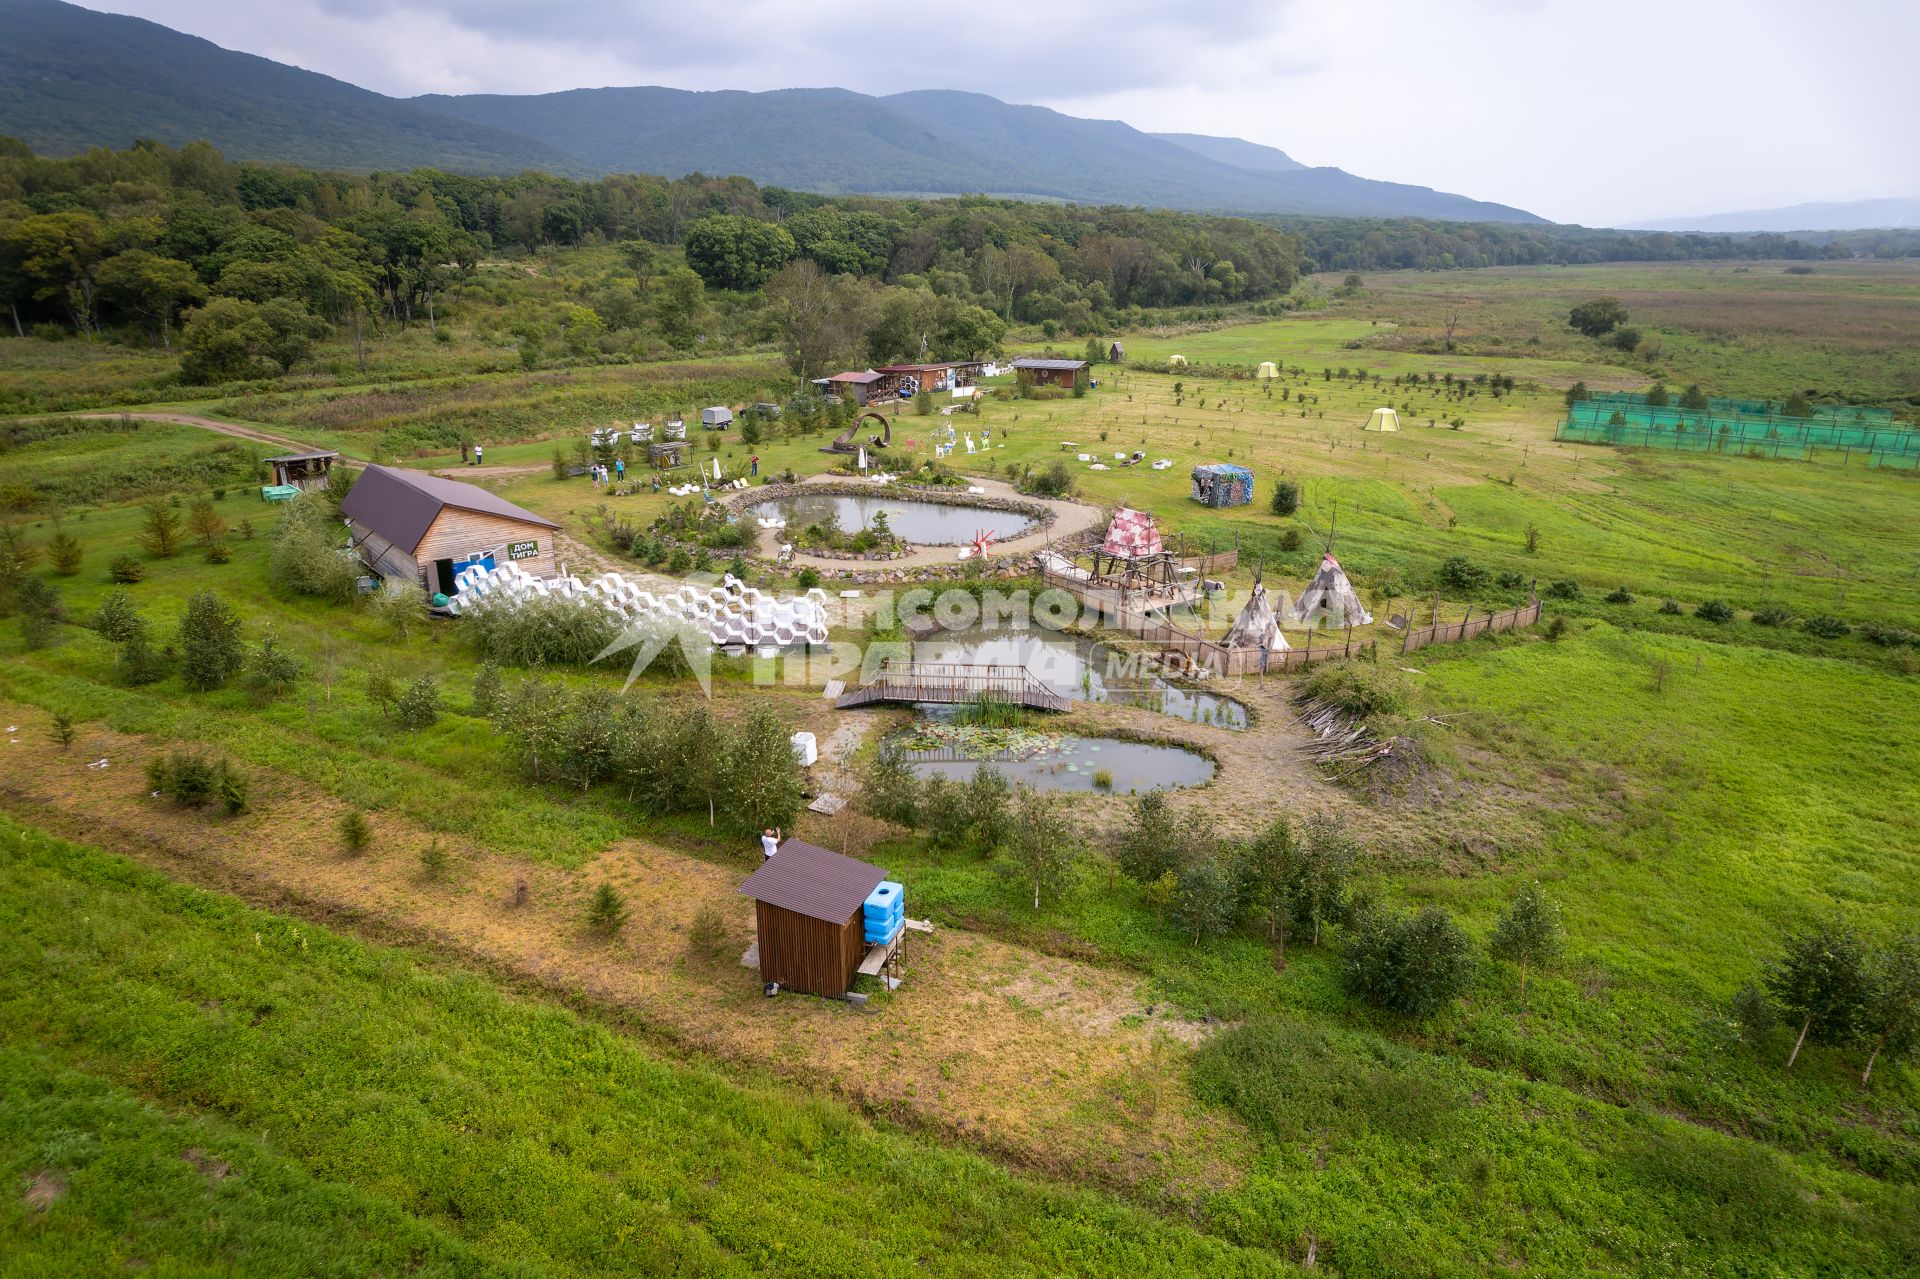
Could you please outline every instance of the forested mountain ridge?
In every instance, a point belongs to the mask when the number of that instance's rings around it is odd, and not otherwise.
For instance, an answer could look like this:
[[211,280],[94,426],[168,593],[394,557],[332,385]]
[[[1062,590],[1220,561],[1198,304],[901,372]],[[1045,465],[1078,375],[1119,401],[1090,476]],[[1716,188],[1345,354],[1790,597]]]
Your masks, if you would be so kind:
[[1134,205],[1199,211],[1388,216],[1524,223],[1541,221],[1525,211],[1424,188],[1359,178],[1338,169],[1297,167],[1284,153],[1235,139],[1147,134],[1118,121],[1087,120],[969,92],[929,90],[874,97],[834,88],[699,92],[653,87],[580,89],[548,94],[388,97],[318,74],[214,45],[144,20],[83,9],[55,0],[0,0],[0,133],[20,137],[42,154],[72,155],[94,146],[124,147],[144,137],[179,145],[204,139],[236,159],[360,172],[430,167],[452,172],[505,175],[535,170],[579,178],[623,172],[737,174],[764,183],[820,192],[930,195],[984,193],[1081,203]]
[[54,0],[0,0],[0,133],[20,137],[42,154],[73,155],[95,146],[123,147],[145,137],[179,146],[203,139],[240,158],[360,171],[430,165],[456,171],[514,172],[535,167],[575,174],[581,166],[544,143],[441,114],[328,77],[215,45],[146,20],[84,9]]

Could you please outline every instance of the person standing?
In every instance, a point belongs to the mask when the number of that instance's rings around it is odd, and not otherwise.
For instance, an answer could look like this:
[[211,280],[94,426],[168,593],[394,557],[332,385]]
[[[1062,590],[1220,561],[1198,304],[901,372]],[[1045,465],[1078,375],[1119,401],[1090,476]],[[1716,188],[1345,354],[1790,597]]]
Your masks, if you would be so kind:
[[482,464],[483,458],[483,446],[477,443],[473,447],[474,461],[474,465],[478,466]]
[[625,466],[624,459],[617,458],[615,462],[615,472],[616,480],[623,482],[624,478]]
[[757,454],[750,457],[750,475],[757,478],[760,460]]
[[777,827],[764,829],[761,838],[761,843],[763,851],[763,862],[769,861],[776,855],[778,847],[781,841],[781,829]]

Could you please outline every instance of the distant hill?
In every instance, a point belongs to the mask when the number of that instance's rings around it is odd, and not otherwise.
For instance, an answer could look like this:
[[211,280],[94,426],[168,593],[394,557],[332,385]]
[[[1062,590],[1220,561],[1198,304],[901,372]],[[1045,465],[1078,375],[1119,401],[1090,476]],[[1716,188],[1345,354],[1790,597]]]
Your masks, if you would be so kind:
[[1629,229],[1712,232],[1719,233],[1819,231],[1840,231],[1920,227],[1920,197],[1867,199],[1844,202],[1809,203],[1779,208],[1656,220],[1632,225]]
[[1201,211],[1525,223],[1544,221],[1526,211],[1425,188],[1359,178],[1335,168],[1306,168],[1275,149],[1232,138],[1147,134],[1118,121],[1087,120],[969,92],[934,90],[875,97],[838,88],[699,92],[653,87],[581,89],[549,94],[388,97],[331,78],[211,44],[140,19],[99,13],[51,0],[0,0],[0,129],[46,154],[70,155],[95,145],[123,146],[142,136],[177,144],[205,138],[233,158],[355,171],[433,166],[457,172],[511,174],[532,168],[580,178],[618,172],[739,174],[763,183],[834,194],[990,194]]
[[1258,171],[1279,172],[1297,171],[1307,167],[1278,149],[1236,138],[1184,133],[1155,133],[1150,136],[1179,145],[1221,163]]
[[123,147],[143,136],[176,145],[205,138],[233,158],[276,161],[354,171],[431,165],[454,171],[506,173],[541,167],[578,174],[581,167],[551,147],[368,91],[335,79],[218,46],[138,18],[100,13],[52,0],[0,0],[0,132],[18,137],[43,154],[72,155],[96,145]]

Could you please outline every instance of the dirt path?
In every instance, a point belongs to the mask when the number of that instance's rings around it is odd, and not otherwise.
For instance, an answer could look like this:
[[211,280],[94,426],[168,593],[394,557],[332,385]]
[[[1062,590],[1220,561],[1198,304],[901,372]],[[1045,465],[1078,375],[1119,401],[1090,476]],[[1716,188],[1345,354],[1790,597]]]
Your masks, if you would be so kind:
[[[1004,481],[970,476],[969,481],[990,496],[1034,503],[1049,508],[1056,516],[1050,527],[995,543],[988,555],[989,560],[1032,554],[1047,545],[1050,540],[1059,540],[1101,525],[1106,515],[1100,508],[1079,502],[1022,495]],[[906,556],[882,561],[862,561],[825,558],[797,549],[792,561],[798,566],[813,566],[829,574],[876,568],[891,570],[936,566],[947,567],[959,563],[957,546],[925,547]],[[772,529],[760,532],[758,550],[770,560],[777,556],[781,533]],[[822,474],[808,477],[803,483],[845,483],[847,477]],[[882,486],[875,486],[875,496],[887,496]],[[923,500],[918,495],[901,500]]]
[[467,481],[518,478],[548,472],[551,464],[492,465],[458,465],[433,469],[429,473],[445,478]]
[[290,438],[269,433],[256,428],[194,414],[157,411],[130,411],[119,413],[86,413],[73,415],[80,418],[100,420],[130,419],[163,422],[192,426],[231,436],[272,445],[294,452],[310,451],[313,446]]
[[[130,856],[172,875],[341,928],[422,944],[560,993],[627,1010],[669,1044],[761,1068],[1026,1165],[1188,1202],[1248,1164],[1248,1139],[1229,1120],[1194,1103],[1183,1083],[1185,1048],[1208,1028],[1149,1008],[1138,976],[1033,953],[959,928],[912,936],[904,986],[866,1009],[798,995],[768,1000],[739,958],[752,937],[752,907],[734,889],[751,865],[720,866],[635,841],[625,841],[572,871],[487,852],[441,836],[453,866],[444,883],[425,880],[418,859],[431,836],[392,814],[375,814],[372,850],[356,858],[339,851],[340,803],[291,779],[254,770],[256,811],[233,820],[177,810],[148,798],[141,780],[150,743],[90,724],[69,752],[47,742],[45,713],[9,704],[0,714],[20,728],[17,745],[0,745],[9,768],[0,782],[0,802],[26,822]],[[624,933],[612,943],[592,938],[581,927],[587,901],[603,880],[620,887],[633,913]],[[703,914],[721,919],[723,940],[702,952],[688,941],[694,920]],[[526,884],[526,902],[514,905],[517,880]]]

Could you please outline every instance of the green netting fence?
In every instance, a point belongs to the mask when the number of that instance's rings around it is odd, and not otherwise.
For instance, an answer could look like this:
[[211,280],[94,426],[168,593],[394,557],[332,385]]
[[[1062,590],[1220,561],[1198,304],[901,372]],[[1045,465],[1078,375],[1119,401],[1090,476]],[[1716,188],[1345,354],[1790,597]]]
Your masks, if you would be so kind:
[[[1880,407],[1845,405],[1813,405],[1806,414],[1791,418],[1784,412],[1784,403],[1779,401],[1712,398],[1707,401],[1706,412],[1717,416],[1774,420],[1807,420],[1829,424],[1884,429],[1896,426],[1891,409]],[[1609,412],[1616,408],[1630,411],[1637,409],[1652,411],[1646,403],[1644,392],[1595,392],[1582,405],[1605,405]],[[1671,403],[1660,411],[1693,412],[1679,409]]]
[[[1713,406],[1703,410],[1648,406],[1637,400],[1611,396],[1576,402],[1556,428],[1555,440],[1755,457],[1812,459],[1818,453],[1838,453],[1849,462],[1857,457],[1873,466],[1920,467],[1920,430],[1894,421],[1889,410],[1826,405],[1807,417],[1791,417],[1779,412],[1741,412]],[[1712,405],[1755,404],[1717,399]]]

